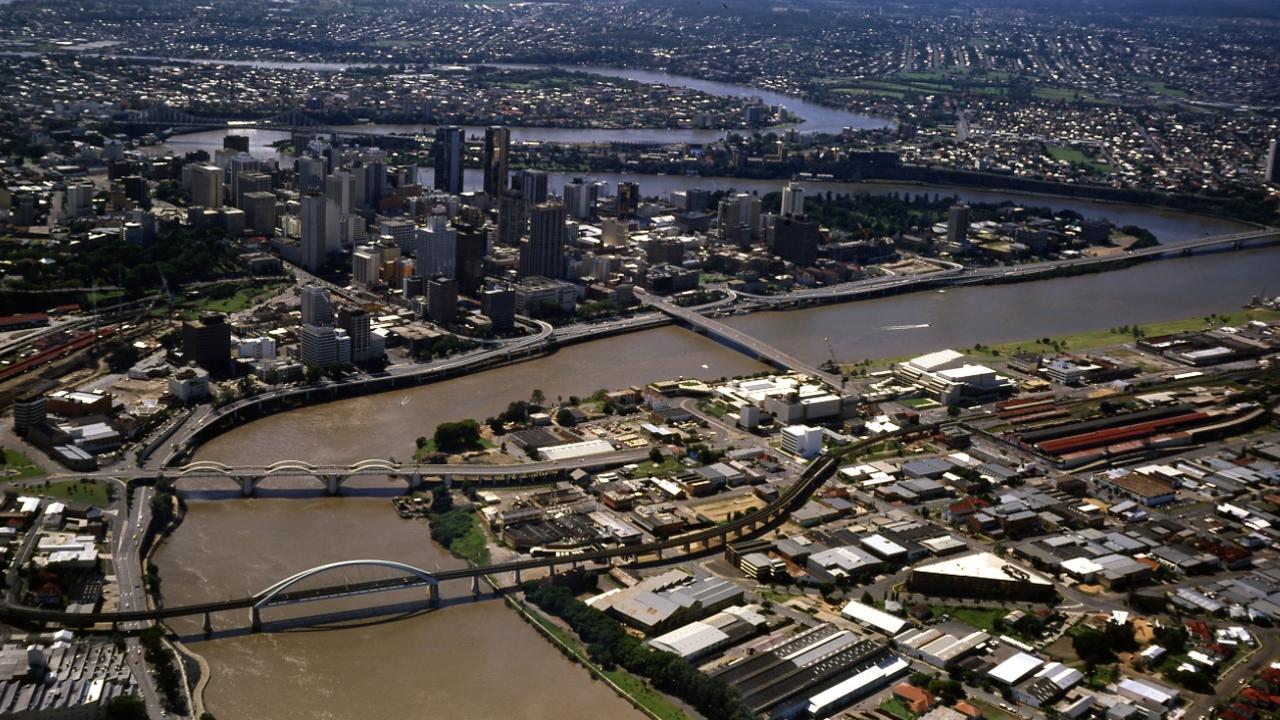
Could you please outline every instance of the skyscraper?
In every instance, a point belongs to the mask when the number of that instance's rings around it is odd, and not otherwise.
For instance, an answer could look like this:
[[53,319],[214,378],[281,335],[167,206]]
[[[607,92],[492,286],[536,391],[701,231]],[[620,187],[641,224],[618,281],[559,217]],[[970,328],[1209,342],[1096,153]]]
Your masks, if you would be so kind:
[[326,172],[326,162],[324,158],[309,156],[297,157],[295,164],[295,170],[297,177],[296,185],[300,193],[316,192],[322,190]]
[[533,207],[530,214],[530,235],[520,244],[519,277],[539,276],[556,279],[563,276],[565,225],[566,214],[563,205],[544,203]]
[[804,190],[803,186],[794,182],[790,182],[783,188],[780,214],[784,216],[789,215],[799,217],[805,215]]
[[589,219],[594,215],[596,203],[598,199],[598,184],[594,182],[587,182],[580,178],[575,178],[570,182],[565,184],[563,193],[566,210],[570,217],[577,220],[584,220]]
[[325,229],[328,246],[336,247],[344,243],[351,242],[353,238],[347,237],[345,219],[351,215],[355,204],[354,191],[354,177],[348,170],[342,169],[324,179],[325,205]]
[[443,277],[435,277],[427,281],[426,291],[428,299],[428,319],[433,323],[440,325],[449,325],[456,321],[458,306],[458,281]]
[[415,275],[426,278],[440,276],[456,278],[457,242],[457,231],[445,224],[438,227],[418,227],[415,231],[416,259]]
[[497,197],[500,192],[507,188],[509,176],[508,170],[509,156],[510,132],[506,127],[493,126],[486,129],[484,144],[484,178],[483,191],[492,198]]
[[618,186],[617,207],[617,217],[620,219],[629,219],[634,217],[638,211],[640,199],[640,191],[638,183],[630,182],[620,182]]
[[527,210],[528,206],[520,190],[512,188],[501,191],[498,196],[497,241],[499,246],[513,246],[517,244],[524,233],[527,225]]
[[301,262],[303,268],[311,272],[315,272],[321,269],[327,260],[329,252],[326,236],[326,198],[319,195],[308,195],[301,198],[300,206]]
[[528,207],[546,202],[548,195],[548,177],[546,172],[526,169],[518,172],[512,177],[512,189],[519,191]]
[[773,254],[800,267],[809,267],[815,265],[820,237],[818,224],[807,220],[802,216],[786,215],[776,221],[771,229]]
[[215,209],[222,207],[224,200],[224,193],[223,186],[224,170],[214,165],[199,165],[192,168],[191,183],[192,204]]
[[1280,140],[1274,139],[1270,143],[1265,170],[1265,176],[1266,182],[1272,185],[1280,185]]
[[329,291],[324,288],[313,285],[307,285],[301,289],[301,305],[302,323],[317,326],[332,325],[334,316]]
[[969,243],[968,238],[968,215],[969,207],[965,204],[957,204],[951,206],[948,214],[947,239],[950,244],[961,247],[967,248]]
[[455,126],[442,126],[436,128],[433,151],[434,189],[454,194],[461,194],[463,187],[463,156],[465,141],[463,129]]
[[488,236],[482,229],[466,224],[455,224],[454,229],[456,233],[455,256],[456,277],[460,293],[474,297],[482,286],[484,278],[484,263],[488,248]]

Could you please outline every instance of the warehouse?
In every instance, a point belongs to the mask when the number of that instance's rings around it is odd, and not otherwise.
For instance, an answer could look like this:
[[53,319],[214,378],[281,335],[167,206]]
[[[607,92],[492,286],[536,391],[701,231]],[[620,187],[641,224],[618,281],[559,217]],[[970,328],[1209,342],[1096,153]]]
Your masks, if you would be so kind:
[[841,616],[865,626],[870,627],[890,636],[898,635],[908,624],[906,620],[882,611],[874,607],[855,601],[850,601],[841,611]]
[[991,553],[979,552],[912,568],[908,583],[911,590],[928,595],[971,597],[991,597],[1045,602],[1052,599],[1055,593],[1053,584],[1045,578],[1017,566]]

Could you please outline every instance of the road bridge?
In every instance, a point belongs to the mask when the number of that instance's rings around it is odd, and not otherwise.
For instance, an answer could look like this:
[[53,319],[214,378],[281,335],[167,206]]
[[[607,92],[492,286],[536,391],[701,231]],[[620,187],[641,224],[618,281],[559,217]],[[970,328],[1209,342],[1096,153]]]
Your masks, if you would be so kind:
[[822,381],[835,388],[842,388],[844,379],[840,374],[823,370],[794,356],[719,321],[702,315],[697,309],[680,307],[663,298],[636,291],[644,303],[666,314],[697,331],[713,336],[723,342],[779,369],[801,373]]
[[[195,604],[113,612],[73,613],[6,604],[0,607],[0,620],[54,626],[80,628],[191,616],[204,616],[208,627],[211,613],[250,609],[250,626],[264,607],[425,586],[429,589],[447,581],[470,580],[473,594],[479,594],[480,579],[513,576],[516,588],[522,584],[522,574],[535,570],[548,570],[553,576],[559,568],[578,568],[588,564],[640,566],[663,564],[721,551],[731,542],[754,537],[778,527],[834,474],[842,458],[858,454],[889,439],[936,434],[939,424],[909,427],[865,439],[825,453],[812,461],[796,481],[772,501],[758,511],[706,529],[641,544],[588,550],[547,557],[535,557],[481,566],[429,572],[389,561],[363,560],[323,565],[294,575],[250,596]],[[399,577],[358,583],[345,583],[302,590],[292,589],[303,578],[315,577],[335,568],[368,565],[384,567],[400,573]],[[428,602],[440,602],[438,592],[428,595]]]
[[597,469],[640,462],[648,458],[649,448],[620,450],[567,460],[541,461],[504,465],[458,464],[436,464],[370,459],[347,465],[331,464],[314,464],[299,460],[284,460],[265,465],[232,465],[206,460],[160,470],[127,469],[53,475],[50,479],[70,478],[113,479],[129,482],[170,480],[179,488],[196,480],[229,480],[239,486],[243,495],[251,497],[262,482],[274,478],[315,479],[330,494],[338,494],[347,481],[360,477],[390,477],[404,480],[409,490],[443,482],[495,486],[527,484],[547,481],[577,469]]

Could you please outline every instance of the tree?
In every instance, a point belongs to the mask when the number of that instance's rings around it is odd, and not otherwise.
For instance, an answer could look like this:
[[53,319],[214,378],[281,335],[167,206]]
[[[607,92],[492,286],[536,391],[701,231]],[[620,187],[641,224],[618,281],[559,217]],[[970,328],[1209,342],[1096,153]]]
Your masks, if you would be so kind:
[[536,388],[532,390],[530,397],[530,404],[537,406],[542,406],[546,399],[542,390]]
[[106,720],[147,720],[148,716],[145,703],[138,695],[123,695],[112,698],[106,705],[105,716]]
[[424,436],[419,436],[415,442],[417,448],[420,449],[427,447],[428,443],[428,439]]
[[480,437],[480,428],[478,423],[474,420],[469,419],[460,421],[440,423],[434,434],[434,438],[437,449],[446,453],[459,452],[478,445]]
[[656,447],[652,447],[649,453],[649,460],[656,465],[660,464],[664,461],[664,457],[660,448]]
[[434,514],[442,514],[450,512],[453,508],[452,494],[442,483],[436,487],[432,493],[431,512]]
[[556,414],[555,418],[555,422],[562,427],[572,427],[575,423],[574,414],[567,408],[560,408]]

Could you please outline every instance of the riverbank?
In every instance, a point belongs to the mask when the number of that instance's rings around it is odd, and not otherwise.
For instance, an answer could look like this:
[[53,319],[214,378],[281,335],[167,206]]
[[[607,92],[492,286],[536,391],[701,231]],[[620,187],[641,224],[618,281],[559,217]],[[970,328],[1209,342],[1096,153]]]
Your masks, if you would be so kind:
[[[1024,353],[1073,353],[1114,346],[1133,341],[1136,337],[1171,334],[1244,323],[1253,320],[1280,324],[1280,310],[1246,309],[1231,313],[1214,313],[1210,316],[1141,324],[1060,335],[1052,335],[1041,338],[1001,342],[988,345],[980,342],[971,347],[957,348],[976,361],[1006,360],[1011,356]],[[845,373],[860,374],[889,368],[912,357],[906,355],[862,361],[841,366]]]

